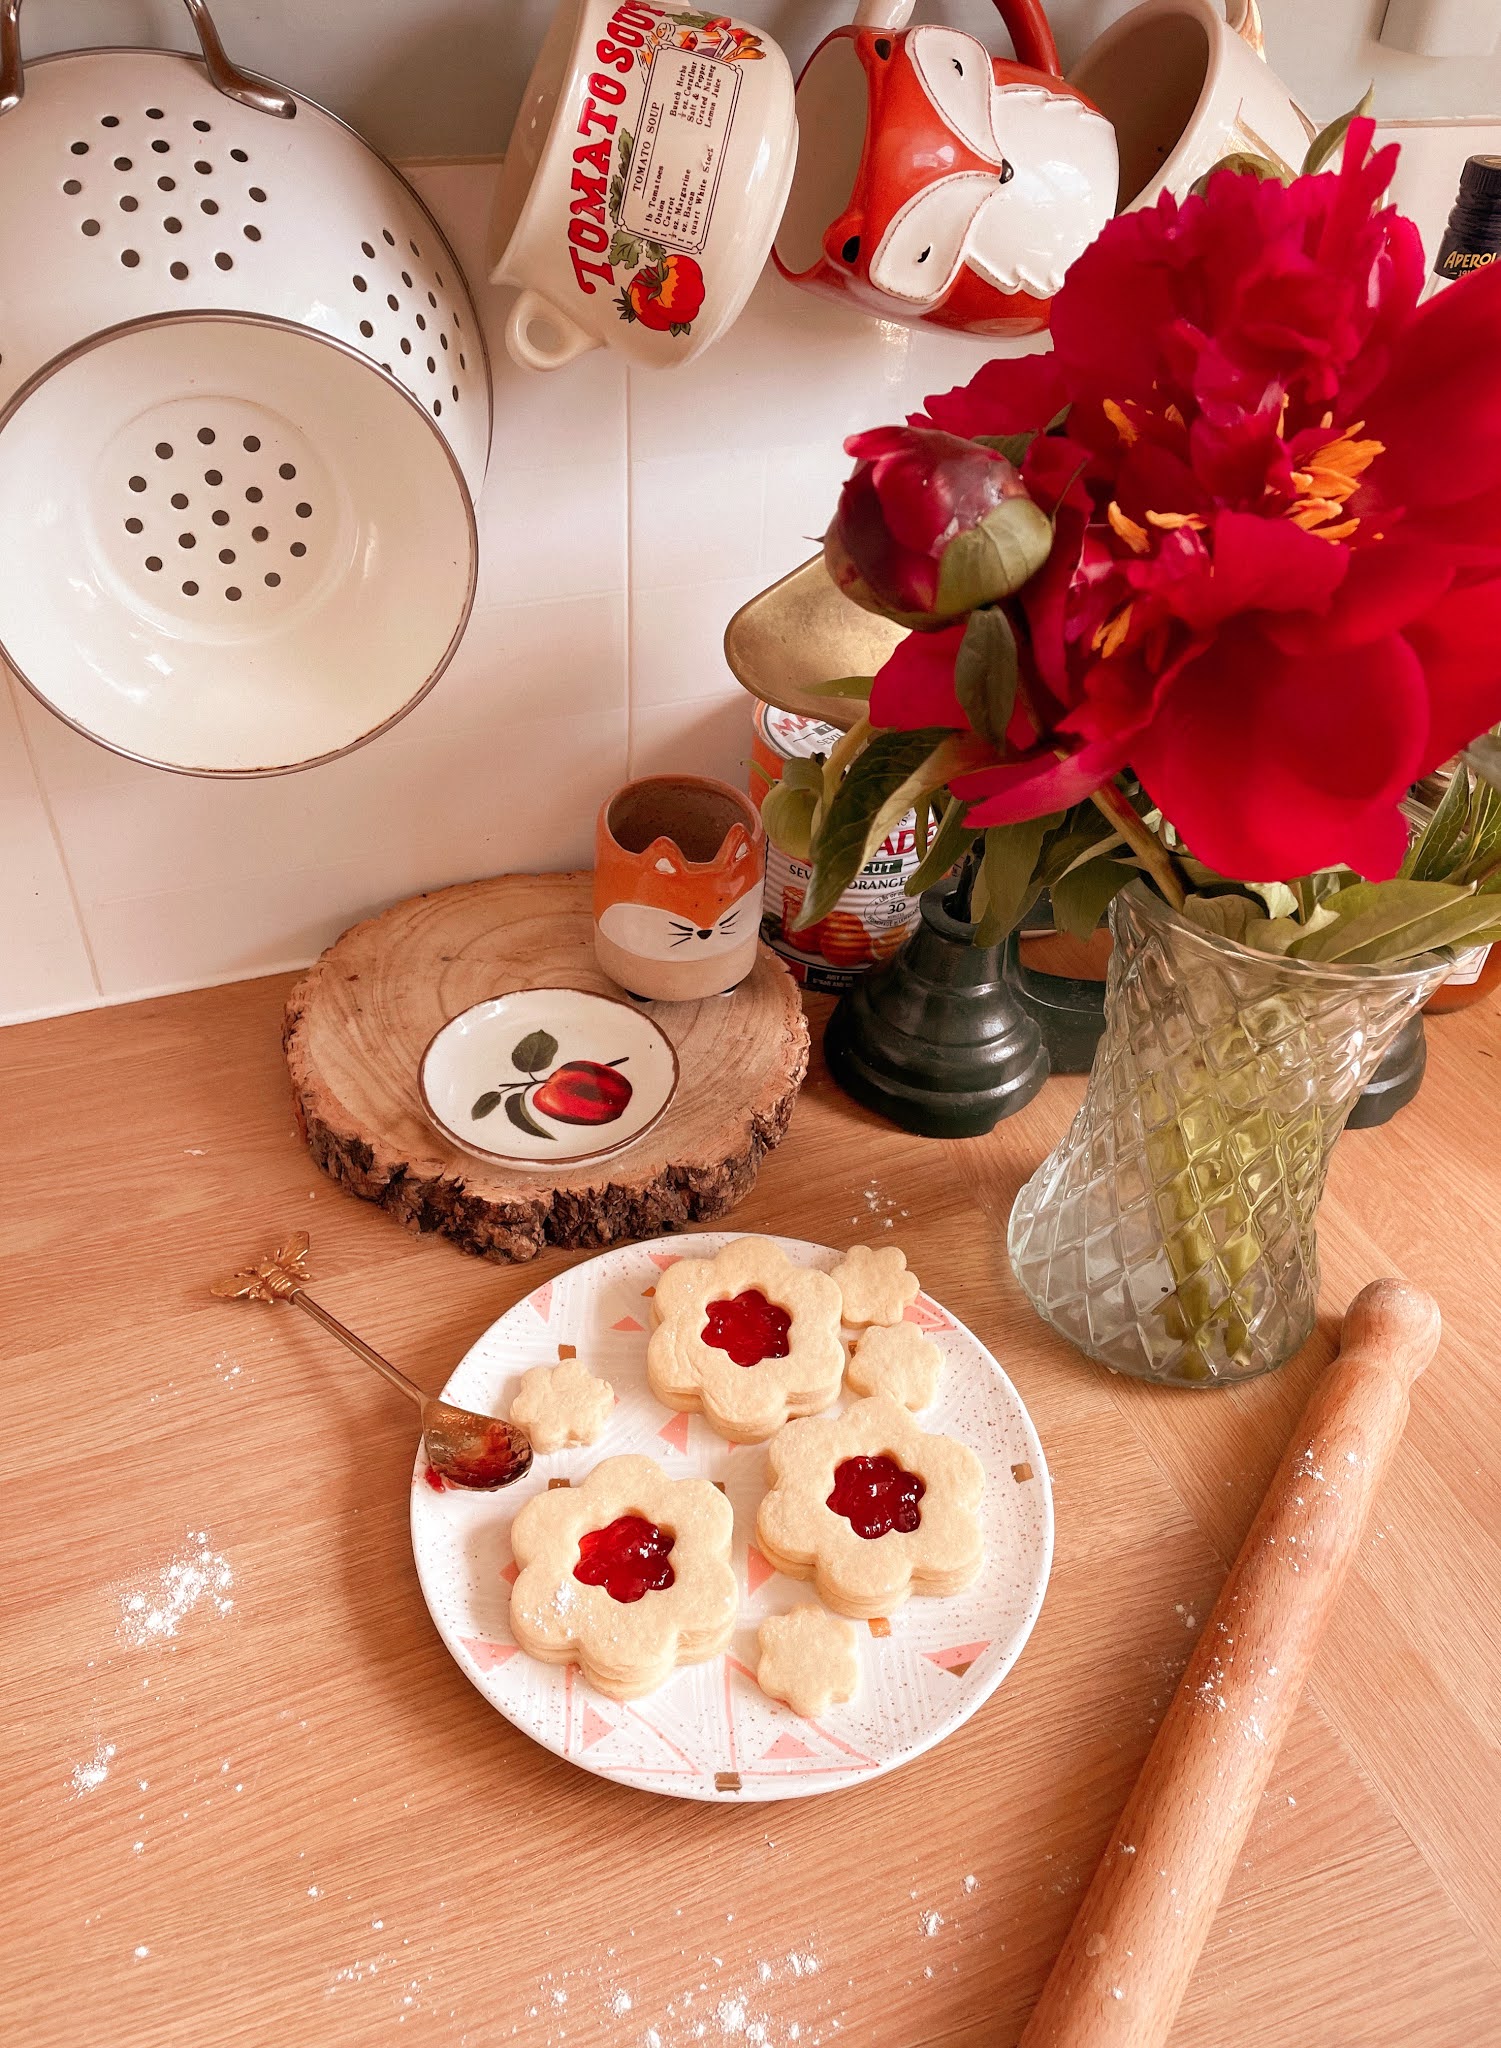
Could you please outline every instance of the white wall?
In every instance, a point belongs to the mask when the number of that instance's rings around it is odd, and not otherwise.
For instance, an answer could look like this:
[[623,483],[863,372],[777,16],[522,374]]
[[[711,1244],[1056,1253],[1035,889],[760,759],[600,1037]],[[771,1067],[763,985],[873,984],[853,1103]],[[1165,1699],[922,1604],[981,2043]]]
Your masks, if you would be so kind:
[[[500,151],[554,0],[251,0],[208,0],[227,46],[237,60],[287,81],[352,120],[386,153],[404,158],[484,155]],[[1501,53],[1479,60],[1421,60],[1385,49],[1377,40],[1387,0],[1261,0],[1271,59],[1309,111],[1327,116],[1351,104],[1374,78],[1384,118],[1475,116],[1501,112]],[[179,0],[26,0],[22,40],[36,54],[86,44],[148,42],[185,48],[191,35]],[[767,28],[798,65],[827,31],[853,13],[853,0],[736,0],[736,11]],[[1134,0],[1049,0],[1049,13],[1065,64],[1072,63],[1105,24],[1125,12]],[[948,20],[1005,48],[1005,37],[989,0],[919,0],[920,18]]]
[[[116,759],[56,722],[12,677],[0,677],[0,1022],[301,965],[353,920],[405,894],[483,873],[588,864],[597,805],[627,775],[670,764],[741,778],[748,744],[749,704],[723,667],[723,625],[741,602],[813,552],[848,464],[839,444],[849,431],[904,415],[927,393],[966,378],[988,350],[956,336],[894,329],[817,302],[768,274],[735,330],[695,366],[669,375],[630,375],[601,352],[550,378],[514,371],[497,344],[508,294],[483,286],[480,253],[494,166],[429,166],[417,179],[464,259],[489,330],[496,376],[496,434],[480,516],[482,567],[476,614],[452,668],[410,718],[365,750],[310,773],[235,785],[166,775]],[[1412,130],[1401,195],[1431,236],[1436,233],[1465,153],[1501,147],[1501,129]],[[381,4],[298,12],[281,0],[257,12],[257,26],[296,19],[300,48],[336,53],[355,16],[366,27],[396,14]],[[137,17],[134,5],[30,0],[27,31]],[[783,0],[782,12],[833,20],[838,10]],[[1323,0],[1306,15],[1370,12]],[[1075,0],[1068,19],[1117,12]],[[249,52],[306,84],[306,69]],[[974,20],[974,0],[951,0],[954,18]],[[408,111],[421,110],[423,74],[416,72]],[[535,7],[491,8],[530,21]]]

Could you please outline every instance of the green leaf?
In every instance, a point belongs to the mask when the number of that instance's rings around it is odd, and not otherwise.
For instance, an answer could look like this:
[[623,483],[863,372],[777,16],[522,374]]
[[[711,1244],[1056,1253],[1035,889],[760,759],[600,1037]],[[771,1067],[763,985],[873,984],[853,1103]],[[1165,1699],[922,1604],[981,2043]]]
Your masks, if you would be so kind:
[[490,1115],[503,1099],[502,1091],[493,1089],[484,1092],[475,1101],[471,1110],[471,1117],[476,1120],[482,1119]]
[[1357,104],[1314,136],[1305,155],[1301,169],[1301,175],[1313,175],[1323,170],[1338,152],[1353,121],[1371,115],[1374,103],[1374,80]]
[[974,832],[965,823],[968,806],[955,799],[951,799],[919,865],[904,883],[905,893],[916,896],[943,879],[962,856]]
[[1465,751],[1463,758],[1475,774],[1492,786],[1501,789],[1501,734],[1487,733],[1475,739]]
[[1053,521],[1027,496],[1005,498],[974,527],[958,535],[946,545],[941,559],[934,616],[956,618],[1018,591],[1049,557],[1053,539]]
[[554,1059],[559,1051],[558,1041],[544,1030],[539,1029],[525,1036],[514,1048],[512,1054],[513,1065],[522,1072],[534,1075]]
[[1190,187],[1192,196],[1203,196],[1210,180],[1221,171],[1255,175],[1261,181],[1274,180],[1285,185],[1291,183],[1295,174],[1285,165],[1267,156],[1252,152],[1232,152],[1217,161]]
[[1182,916],[1199,929],[1240,944],[1256,944],[1255,936],[1250,936],[1252,928],[1268,922],[1264,909],[1248,896],[1237,894],[1211,896],[1191,895],[1184,904]]
[[1018,681],[1018,654],[1014,632],[1003,610],[984,607],[972,613],[954,663],[955,694],[972,728],[998,750],[1004,746],[1006,731],[1014,707]]
[[794,931],[817,923],[834,905],[890,829],[924,792],[940,788],[964,762],[964,740],[941,727],[910,731],[878,731],[853,761],[832,799],[818,833],[812,876]]
[[808,790],[790,786],[784,779],[767,791],[761,805],[762,820],[768,837],[779,850],[791,858],[805,861],[810,859],[819,802],[818,796]]
[[1463,944],[1497,918],[1493,899],[1478,896],[1473,886],[1401,879],[1380,883],[1357,882],[1325,899],[1334,921],[1300,939],[1291,949],[1293,957],[1347,965],[1371,965],[1400,962],[1440,948]]
[[874,681],[874,676],[850,676],[819,683],[801,685],[806,694],[868,701]]
[[975,442],[1003,456],[1014,465],[1020,465],[1037,434],[1035,430],[995,436],[972,436]]
[[1039,869],[1039,879],[1048,890],[1074,868],[1124,843],[1120,835],[1106,820],[1097,807],[1091,803],[1079,806],[1053,821],[1055,827],[1046,843]]
[[556,1134],[539,1126],[528,1113],[523,1092],[517,1092],[507,1096],[505,1104],[506,1114],[517,1128],[531,1136],[556,1142]]
[[613,266],[635,269],[641,261],[642,249],[638,240],[625,231],[617,230],[610,242],[606,261]]
[[1040,894],[1041,886],[1036,873],[1038,856],[1050,822],[1045,817],[987,829],[984,836],[984,851],[976,881],[973,908],[976,944],[993,946],[1013,930]]
[[1098,857],[1074,865],[1050,887],[1050,895],[1056,927],[1079,940],[1087,939],[1097,928],[1114,896],[1136,877],[1136,867],[1114,859]]

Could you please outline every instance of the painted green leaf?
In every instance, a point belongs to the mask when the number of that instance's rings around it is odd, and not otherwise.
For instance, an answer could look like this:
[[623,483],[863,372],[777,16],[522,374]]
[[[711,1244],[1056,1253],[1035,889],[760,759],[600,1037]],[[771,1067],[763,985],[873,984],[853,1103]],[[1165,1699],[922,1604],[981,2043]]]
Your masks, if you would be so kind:
[[1302,164],[1302,175],[1313,175],[1326,168],[1338,152],[1353,121],[1371,114],[1374,103],[1374,80],[1357,104],[1316,134],[1310,143]]
[[546,1031],[540,1029],[525,1036],[514,1048],[512,1054],[513,1065],[522,1072],[534,1075],[554,1059],[559,1051],[558,1041]]
[[973,729],[998,750],[1004,745],[1006,730],[1012,716],[1018,683],[1018,652],[1014,633],[1005,612],[988,606],[972,613],[955,661],[954,676],[955,693]]
[[803,929],[818,922],[831,909],[887,833],[925,791],[941,788],[963,759],[958,738],[941,727],[910,731],[877,732],[852,763],[837,791],[819,830],[812,874],[803,906],[793,929]]
[[539,1126],[529,1114],[523,1092],[519,1091],[508,1095],[505,1104],[506,1114],[517,1128],[530,1136],[556,1142],[556,1134]]
[[607,262],[613,266],[633,269],[640,263],[642,252],[640,242],[623,230],[617,230],[611,240],[607,255]]
[[478,1120],[489,1116],[502,1100],[502,1091],[493,1089],[484,1092],[475,1101],[471,1110],[472,1119]]

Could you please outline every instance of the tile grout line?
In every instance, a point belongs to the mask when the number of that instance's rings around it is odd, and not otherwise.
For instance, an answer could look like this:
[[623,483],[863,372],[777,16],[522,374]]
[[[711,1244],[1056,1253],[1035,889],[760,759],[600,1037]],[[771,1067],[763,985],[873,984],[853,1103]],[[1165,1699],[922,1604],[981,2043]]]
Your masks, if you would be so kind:
[[23,747],[62,872],[96,996],[101,1003],[106,999],[99,968],[83,911],[81,900],[52,804],[29,734],[19,693],[22,687],[9,664],[0,659],[8,683],[13,708]]

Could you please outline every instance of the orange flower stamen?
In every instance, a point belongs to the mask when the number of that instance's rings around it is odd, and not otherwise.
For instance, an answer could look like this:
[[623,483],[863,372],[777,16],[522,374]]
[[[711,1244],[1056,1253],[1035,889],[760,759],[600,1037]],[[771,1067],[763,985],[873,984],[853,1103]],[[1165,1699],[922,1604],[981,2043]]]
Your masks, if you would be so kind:
[[1150,537],[1145,528],[1125,513],[1116,500],[1112,499],[1107,508],[1107,519],[1113,531],[1126,543],[1133,553],[1140,555],[1147,553],[1150,547]]
[[1123,444],[1127,446],[1134,445],[1139,438],[1139,431],[1119,403],[1107,398],[1102,403],[1102,409],[1106,418],[1113,426]]
[[1133,605],[1128,602],[1110,618],[1102,622],[1096,631],[1091,642],[1092,650],[1099,653],[1103,659],[1108,659],[1116,653],[1128,635],[1132,619]]
[[1162,513],[1149,509],[1145,516],[1150,525],[1165,531],[1176,531],[1185,528],[1196,531],[1204,531],[1207,523],[1201,516],[1190,513]]
[[[1358,439],[1364,424],[1362,420],[1305,458],[1305,466],[1293,472],[1295,499],[1285,515],[1304,530],[1332,542],[1344,541],[1359,528],[1359,517],[1345,517],[1346,502],[1358,490],[1364,473],[1384,450],[1384,444],[1374,439]],[[1324,423],[1327,427],[1331,416],[1326,415]]]

